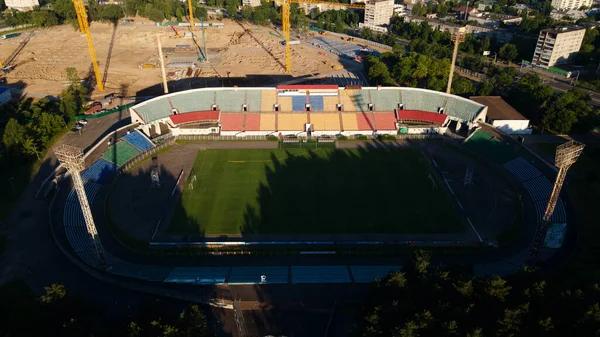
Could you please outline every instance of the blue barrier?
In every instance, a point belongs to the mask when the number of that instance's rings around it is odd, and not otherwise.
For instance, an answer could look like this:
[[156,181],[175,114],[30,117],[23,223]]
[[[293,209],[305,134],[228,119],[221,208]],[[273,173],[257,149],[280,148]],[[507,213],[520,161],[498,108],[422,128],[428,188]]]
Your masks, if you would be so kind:
[[347,266],[291,266],[292,283],[299,284],[331,283],[351,283],[352,281],[349,274]]
[[191,284],[224,284],[230,269],[229,267],[192,267],[190,268],[174,268],[165,279],[164,282],[172,283]]
[[389,272],[394,271],[398,271],[403,267],[397,266],[349,266],[350,269],[355,282],[358,283],[370,283],[378,279],[383,278],[387,276]]
[[266,278],[266,283],[271,284],[284,284],[288,283],[289,270],[289,266],[251,266],[247,267],[232,267],[230,275],[227,284],[256,284],[261,282],[261,277],[263,274]]

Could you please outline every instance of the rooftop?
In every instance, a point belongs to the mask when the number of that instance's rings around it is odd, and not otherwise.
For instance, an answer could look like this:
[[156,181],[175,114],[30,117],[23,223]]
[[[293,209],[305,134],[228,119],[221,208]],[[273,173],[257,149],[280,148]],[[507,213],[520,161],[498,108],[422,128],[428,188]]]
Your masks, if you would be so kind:
[[487,106],[488,108],[487,117],[493,120],[528,120],[499,96],[475,96],[470,98],[471,100]]
[[585,30],[585,28],[580,26],[569,26],[567,27],[561,27],[550,29],[544,29],[540,31],[540,33],[545,32],[553,34],[558,34],[563,33],[576,31],[581,30]]

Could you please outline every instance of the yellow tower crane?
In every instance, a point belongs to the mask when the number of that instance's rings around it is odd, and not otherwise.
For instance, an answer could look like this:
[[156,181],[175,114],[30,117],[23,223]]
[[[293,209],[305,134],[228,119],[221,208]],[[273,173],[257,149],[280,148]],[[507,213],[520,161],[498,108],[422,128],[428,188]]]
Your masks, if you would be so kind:
[[[290,35],[290,3],[307,4],[323,4],[343,7],[348,8],[353,8],[364,9],[365,5],[361,3],[359,4],[347,4],[343,3],[331,2],[319,0],[281,0],[282,12],[282,25],[283,35],[285,39],[286,73],[291,73],[291,58]],[[271,1],[280,1],[278,0],[268,0]]]
[[77,15],[78,21],[80,28],[81,32],[85,34],[92,63],[93,68],[97,83],[97,87],[100,92],[104,92],[104,87],[102,83],[102,79],[99,71],[97,59],[90,32],[88,22],[87,15],[85,7],[83,0],[73,0],[74,5]]
[[188,0],[187,3],[188,3],[189,19],[190,24],[190,28],[193,33],[194,30],[194,22],[193,15],[192,4],[192,0]]

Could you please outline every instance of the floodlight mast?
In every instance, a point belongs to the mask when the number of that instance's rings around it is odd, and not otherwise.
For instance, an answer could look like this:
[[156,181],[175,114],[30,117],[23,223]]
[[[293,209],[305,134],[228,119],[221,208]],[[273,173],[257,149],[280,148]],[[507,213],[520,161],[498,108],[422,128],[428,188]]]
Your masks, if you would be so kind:
[[80,173],[85,167],[85,161],[82,149],[64,144],[55,148],[54,152],[58,159],[72,175],[73,182],[81,207],[87,231],[91,237],[98,263],[99,266],[106,266],[107,264],[106,255],[97,232],[87,197],[85,191],[82,179]]
[[554,184],[553,189],[541,222],[531,247],[532,263],[536,263],[545,240],[548,228],[549,222],[559,198],[561,189],[563,185],[569,168],[575,163],[586,145],[575,141],[570,141],[566,143],[559,145],[556,150],[555,159],[555,165],[559,170]]

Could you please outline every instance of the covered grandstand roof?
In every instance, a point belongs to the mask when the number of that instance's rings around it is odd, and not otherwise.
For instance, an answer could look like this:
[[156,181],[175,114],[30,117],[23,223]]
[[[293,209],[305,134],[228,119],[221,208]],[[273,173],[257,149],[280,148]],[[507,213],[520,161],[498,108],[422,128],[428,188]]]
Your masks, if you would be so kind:
[[487,117],[493,120],[528,120],[510,105],[499,96],[476,96],[469,98],[474,101],[488,106]]
[[338,85],[334,84],[292,84],[290,85],[278,85],[276,88],[279,90],[288,90],[307,89],[338,89]]
[[441,125],[446,121],[447,115],[445,114],[436,113],[424,111],[414,110],[399,110],[397,112],[399,120],[407,120],[426,121]]
[[194,122],[201,121],[215,121],[219,119],[220,110],[208,110],[206,111],[202,111],[190,112],[182,114],[173,115],[169,116],[172,122],[176,125],[184,123]]

